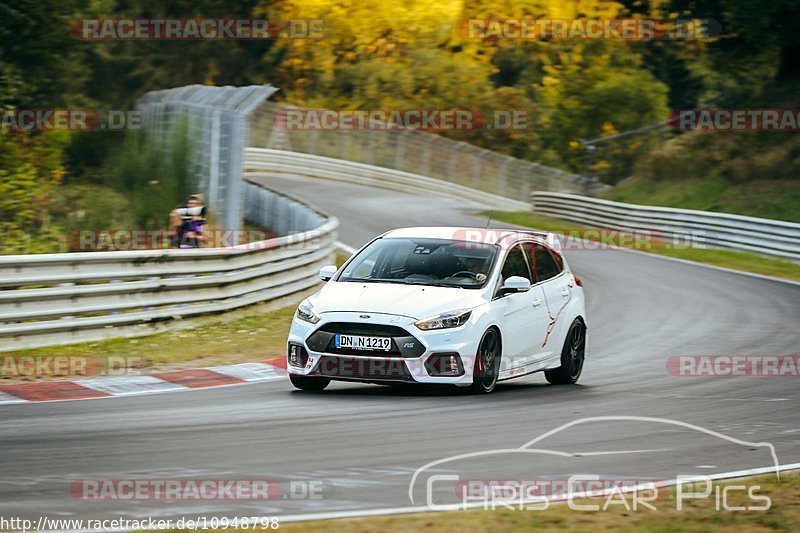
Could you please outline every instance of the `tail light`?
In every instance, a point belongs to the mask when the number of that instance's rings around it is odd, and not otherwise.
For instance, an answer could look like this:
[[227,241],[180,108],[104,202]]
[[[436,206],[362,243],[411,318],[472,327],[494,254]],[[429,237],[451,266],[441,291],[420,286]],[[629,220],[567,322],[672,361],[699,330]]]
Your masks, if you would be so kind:
[[575,282],[576,285],[582,287],[583,287],[583,283],[581,279],[577,276],[573,275]]

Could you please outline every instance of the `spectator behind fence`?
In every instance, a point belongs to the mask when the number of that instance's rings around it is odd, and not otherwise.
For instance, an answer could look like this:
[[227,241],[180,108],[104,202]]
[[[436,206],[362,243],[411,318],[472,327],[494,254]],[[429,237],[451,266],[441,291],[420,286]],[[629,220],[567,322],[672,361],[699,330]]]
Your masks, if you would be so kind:
[[206,208],[203,203],[202,195],[198,194],[194,194],[189,197],[185,208],[179,208],[172,211],[170,215],[170,220],[171,228],[174,233],[173,246],[177,248],[198,248],[207,241],[207,236],[205,232],[206,216]]

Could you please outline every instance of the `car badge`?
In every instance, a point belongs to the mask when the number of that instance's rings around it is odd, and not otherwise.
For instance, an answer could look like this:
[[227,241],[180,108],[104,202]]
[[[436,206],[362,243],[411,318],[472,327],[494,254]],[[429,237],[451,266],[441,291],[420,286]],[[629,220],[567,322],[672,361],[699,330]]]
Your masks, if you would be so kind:
[[371,316],[366,314],[362,314],[364,315],[359,315],[359,318],[363,319],[367,319],[371,318]]

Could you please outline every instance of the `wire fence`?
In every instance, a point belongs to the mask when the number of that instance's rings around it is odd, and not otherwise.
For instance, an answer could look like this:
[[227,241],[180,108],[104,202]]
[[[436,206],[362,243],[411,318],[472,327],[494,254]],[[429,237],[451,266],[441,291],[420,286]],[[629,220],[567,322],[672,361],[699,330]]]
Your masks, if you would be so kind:
[[666,141],[679,134],[668,120],[638,128],[589,140],[582,141],[584,153],[584,167],[583,174],[607,184],[614,185],[634,174],[635,168],[647,154],[664,145]]
[[450,139],[440,135],[412,129],[384,129],[372,128],[360,130],[296,129],[281,127],[281,112],[294,107],[265,101],[252,114],[250,120],[250,146],[298,152],[368,164],[435,178],[497,195],[520,200],[527,200],[533,191],[567,192],[594,195],[608,188],[595,178],[583,176],[484,149],[468,143]]
[[146,93],[135,105],[142,115],[142,122],[147,135],[167,152],[171,149],[172,133],[184,120],[191,137],[190,173],[193,178],[192,190],[203,192],[207,200],[226,228],[233,229],[241,227],[244,211],[244,190],[242,182],[242,158],[248,143],[247,117],[264,100],[279,90],[273,86],[219,87],[193,85],[183,87]]
[[192,190],[202,191],[225,228],[239,228],[244,218],[246,193],[242,180],[244,151],[248,147],[268,148],[316,155],[396,170],[433,178],[511,199],[527,201],[534,190],[596,195],[609,187],[593,176],[584,176],[487,150],[471,144],[420,130],[371,128],[359,130],[293,129],[281,127],[280,113],[295,107],[266,100],[279,89],[271,86],[217,87],[194,85],[147,93],[137,103],[147,135],[168,152],[175,128],[184,121],[192,140],[191,166]]

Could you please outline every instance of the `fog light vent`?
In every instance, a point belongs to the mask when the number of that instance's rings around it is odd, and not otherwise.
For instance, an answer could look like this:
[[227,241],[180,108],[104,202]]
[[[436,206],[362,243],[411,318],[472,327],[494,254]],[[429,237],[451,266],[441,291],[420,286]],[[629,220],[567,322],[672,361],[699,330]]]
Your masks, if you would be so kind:
[[308,360],[308,355],[304,347],[301,345],[293,343],[289,343],[288,348],[288,364],[294,367],[303,368],[306,364]]
[[426,360],[425,365],[427,373],[431,376],[447,376],[452,377],[464,375],[464,367],[459,353],[434,353]]

